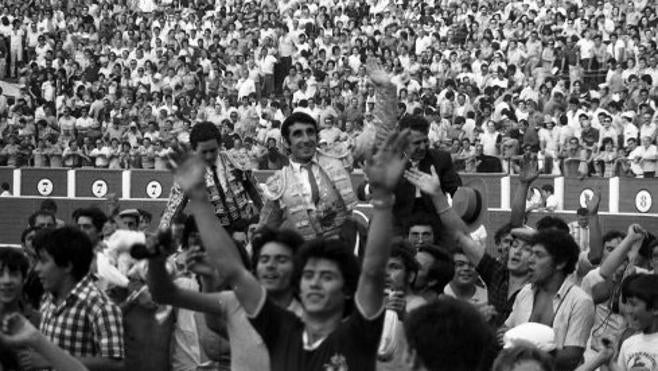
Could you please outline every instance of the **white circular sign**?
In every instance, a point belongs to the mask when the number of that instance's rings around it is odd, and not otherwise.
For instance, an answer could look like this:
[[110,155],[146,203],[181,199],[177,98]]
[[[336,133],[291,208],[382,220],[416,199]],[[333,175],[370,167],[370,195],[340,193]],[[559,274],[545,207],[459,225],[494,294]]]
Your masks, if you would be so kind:
[[594,193],[592,189],[587,188],[582,191],[581,191],[579,199],[580,205],[582,207],[587,207],[588,201],[594,197]]
[[153,180],[148,183],[146,187],[146,192],[149,197],[155,199],[160,197],[162,193],[162,188],[161,184],[157,181]]
[[652,204],[652,198],[650,193],[646,190],[641,190],[636,194],[635,199],[635,203],[636,209],[640,212],[644,213],[648,212],[651,208]]
[[37,184],[37,191],[43,196],[50,196],[53,190],[53,184],[51,180],[47,178],[42,178],[44,179],[39,180]]
[[105,180],[97,180],[93,182],[92,187],[92,194],[97,197],[101,198],[106,196],[108,192],[108,186]]

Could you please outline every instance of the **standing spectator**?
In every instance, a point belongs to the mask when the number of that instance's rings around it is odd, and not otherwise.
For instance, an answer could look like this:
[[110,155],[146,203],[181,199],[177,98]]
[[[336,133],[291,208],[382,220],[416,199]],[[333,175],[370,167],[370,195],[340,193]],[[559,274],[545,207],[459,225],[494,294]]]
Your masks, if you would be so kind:
[[530,322],[542,323],[555,329],[555,341],[557,349],[555,357],[558,369],[572,370],[581,362],[593,323],[594,315],[594,308],[591,298],[566,277],[574,271],[578,259],[579,247],[570,235],[558,230],[542,230],[533,238],[531,257],[529,261],[530,273],[530,282],[535,286],[527,285],[517,295],[512,312],[505,323],[507,328],[513,328],[523,323]]
[[[40,329],[48,339],[80,360],[84,364],[92,369],[123,369],[123,328],[121,310],[94,286],[89,273],[93,252],[91,242],[81,231],[71,227],[63,227],[58,229],[44,231],[36,236],[34,243],[39,259],[36,266],[36,271],[42,282],[47,293],[41,308],[42,315]],[[28,366],[37,368],[48,366],[31,355],[28,359]]]

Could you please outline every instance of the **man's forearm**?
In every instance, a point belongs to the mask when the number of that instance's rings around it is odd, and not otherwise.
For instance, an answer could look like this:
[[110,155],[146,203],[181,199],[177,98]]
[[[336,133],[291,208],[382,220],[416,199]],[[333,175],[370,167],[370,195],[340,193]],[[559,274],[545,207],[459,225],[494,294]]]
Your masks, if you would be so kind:
[[31,345],[33,349],[49,362],[51,366],[57,370],[76,371],[85,371],[89,369],[79,360],[73,357],[65,351],[49,341],[46,337],[39,333],[39,337],[35,344]]
[[[362,266],[362,270],[357,290],[357,299],[365,316],[372,316],[383,306],[386,270],[386,266],[392,249],[391,240],[393,236],[392,229],[393,222],[392,201],[390,205],[380,206],[374,206],[372,220],[369,231],[369,236],[372,236],[367,240]],[[382,200],[391,197],[393,195],[373,190],[373,200]]]
[[602,232],[599,218],[598,214],[594,214],[589,217],[590,221],[589,249],[588,258],[591,264],[596,265],[600,263],[602,257],[603,249],[603,245]]
[[526,207],[527,194],[531,183],[527,182],[521,181],[517,191],[514,195],[511,206],[511,212],[510,223],[512,227],[521,227],[524,223]]
[[234,274],[240,270],[244,269],[241,258],[233,241],[230,236],[221,225],[215,214],[209,201],[198,198],[190,201],[190,208],[195,219],[203,243],[211,263],[220,272],[225,276],[230,284]]

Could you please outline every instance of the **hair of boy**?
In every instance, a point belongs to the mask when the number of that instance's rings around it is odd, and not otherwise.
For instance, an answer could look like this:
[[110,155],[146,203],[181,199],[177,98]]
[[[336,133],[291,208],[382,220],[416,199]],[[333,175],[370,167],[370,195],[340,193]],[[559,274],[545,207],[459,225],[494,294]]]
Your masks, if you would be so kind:
[[60,267],[65,267],[70,264],[71,266],[71,274],[76,281],[79,281],[90,272],[89,271],[93,256],[93,248],[90,239],[81,231],[77,228],[69,226],[65,226],[57,229],[48,229],[39,231],[35,237],[34,242],[34,246],[38,256],[46,252],[52,257],[56,265]]

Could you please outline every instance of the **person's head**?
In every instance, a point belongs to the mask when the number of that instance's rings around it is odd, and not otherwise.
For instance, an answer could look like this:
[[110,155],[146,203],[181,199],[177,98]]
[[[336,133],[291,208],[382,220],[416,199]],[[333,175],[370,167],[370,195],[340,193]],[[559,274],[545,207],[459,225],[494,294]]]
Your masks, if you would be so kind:
[[409,292],[412,287],[418,272],[418,263],[414,257],[415,253],[413,247],[406,241],[402,239],[397,239],[393,243],[392,251],[386,266],[386,287],[393,291]]
[[602,257],[601,261],[604,261],[607,257],[614,249],[618,247],[621,242],[624,238],[625,234],[619,231],[615,230],[611,230],[603,235],[602,240],[603,238],[603,248]]
[[658,332],[658,274],[633,274],[624,279],[622,283],[622,303],[625,304],[625,309],[630,328],[647,333],[654,333]]
[[43,210],[39,210],[31,215],[28,220],[28,225],[35,228],[39,229],[44,228],[56,228],[56,220],[55,216],[52,212]]
[[475,271],[475,266],[470,261],[463,251],[459,249],[453,250],[453,259],[455,267],[455,270],[451,285],[456,286],[462,288],[467,288],[474,287],[478,277]]
[[314,316],[325,316],[340,313],[345,314],[347,309],[351,308],[360,272],[360,264],[348,246],[340,240],[334,239],[330,240],[316,239],[306,242],[302,247],[297,256],[297,265],[300,269],[298,281],[299,286],[299,296],[307,314]]
[[554,187],[550,184],[546,184],[542,186],[541,189],[545,196],[549,196],[554,194]]
[[46,199],[44,200],[43,200],[40,206],[40,210],[46,211],[51,213],[56,216],[58,209],[56,202],[52,199]]
[[7,309],[18,304],[23,294],[23,288],[29,267],[29,261],[26,255],[21,249],[10,247],[0,247],[0,307]]
[[284,120],[281,126],[281,132],[284,146],[290,150],[293,159],[297,162],[304,163],[310,161],[315,156],[318,140],[318,126],[316,121],[308,114],[301,112],[294,112]]
[[577,221],[579,225],[583,228],[585,228],[589,226],[589,214],[587,208],[582,207],[578,209],[577,210]]
[[254,237],[252,245],[253,250],[252,259],[252,267],[254,267],[254,272],[263,287],[271,294],[279,294],[293,290],[292,280],[294,273],[294,258],[297,251],[302,245],[304,240],[296,231],[283,229],[278,230],[266,227],[256,231]]
[[98,207],[89,207],[75,210],[73,216],[74,223],[88,236],[93,245],[97,243],[101,240],[103,227],[108,219],[104,213]]
[[192,149],[205,160],[206,164],[210,166],[214,164],[217,158],[221,141],[221,134],[218,128],[212,123],[207,121],[198,123],[191,129],[189,138]]
[[436,371],[445,370],[448,364],[451,371],[480,371],[489,370],[495,349],[495,337],[493,331],[476,308],[467,302],[448,297],[441,297],[435,301],[426,304],[410,312],[403,323],[407,342],[406,354],[404,358],[410,370]]
[[554,371],[555,369],[554,363],[552,358],[548,353],[544,352],[533,346],[517,346],[501,351],[495,361],[493,366],[492,371]]
[[435,236],[431,216],[419,214],[412,216],[411,220],[408,225],[408,241],[415,247],[426,244],[435,244]]
[[56,295],[66,295],[65,289],[70,289],[88,274],[93,256],[93,250],[91,242],[85,233],[74,227],[66,226],[58,229],[46,229],[37,233],[34,240],[34,245],[38,258],[35,269],[44,289]]
[[414,291],[419,292],[425,290],[431,290],[438,294],[443,292],[444,287],[453,279],[455,268],[454,261],[450,254],[439,247],[434,245],[421,245],[418,249],[415,258],[418,263],[418,272],[414,284]]
[[403,117],[399,122],[400,130],[410,129],[409,143],[404,153],[413,161],[419,161],[424,158],[429,147],[429,141],[428,137],[429,129],[429,122],[422,115],[409,115]]
[[514,240],[513,236],[511,234],[511,223],[507,223],[499,228],[496,232],[494,236],[494,241],[498,254],[506,261],[511,246]]
[[574,271],[580,251],[579,247],[573,238],[568,232],[552,229],[538,231],[533,237],[531,243],[531,254],[529,260],[530,281],[535,284],[542,285],[549,283],[553,279],[561,277],[564,278]]
[[140,215],[138,209],[130,209],[120,212],[119,216],[126,230],[137,231],[139,226],[140,220]]
[[568,225],[562,218],[555,216],[549,215],[544,217],[543,217],[537,221],[536,226],[536,230],[545,230],[552,229],[562,231],[568,233],[570,230]]

